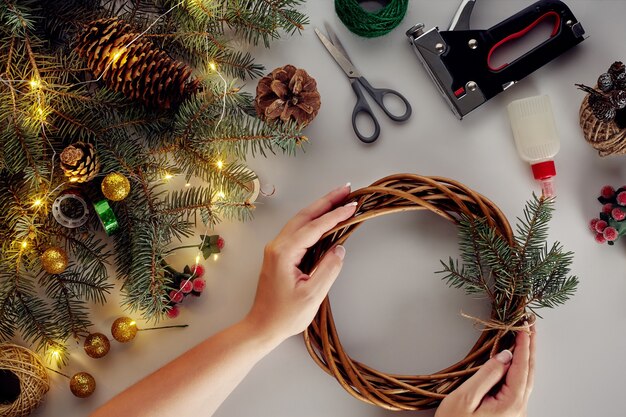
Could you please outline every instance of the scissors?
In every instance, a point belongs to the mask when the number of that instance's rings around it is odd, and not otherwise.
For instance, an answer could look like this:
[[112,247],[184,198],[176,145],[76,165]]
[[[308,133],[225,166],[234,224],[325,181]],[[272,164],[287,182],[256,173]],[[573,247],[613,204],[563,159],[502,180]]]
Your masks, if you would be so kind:
[[[368,93],[389,118],[397,122],[402,122],[407,120],[411,116],[412,110],[410,104],[405,97],[395,90],[374,88],[369,83],[354,66],[351,61],[341,43],[329,25],[325,25],[330,40],[315,27],[315,32],[328,51],[345,73],[350,80],[353,89],[357,97],[357,101],[352,114],[352,126],[357,136],[362,142],[369,143],[376,141],[380,133],[380,126],[371,108],[366,99],[362,89]],[[405,105],[405,112],[401,115],[395,115],[386,107],[383,100],[386,95],[393,95],[400,99]],[[374,124],[374,133],[370,136],[364,136],[359,130],[356,123],[357,116],[362,113],[368,115]]]

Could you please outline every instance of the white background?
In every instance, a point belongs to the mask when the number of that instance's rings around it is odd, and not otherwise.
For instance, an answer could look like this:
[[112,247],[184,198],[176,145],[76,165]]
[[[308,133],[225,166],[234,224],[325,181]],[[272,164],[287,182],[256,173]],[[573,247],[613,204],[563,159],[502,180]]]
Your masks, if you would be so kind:
[[[311,21],[302,35],[274,42],[270,50],[254,49],[257,60],[269,70],[290,63],[307,70],[317,80],[322,98],[321,112],[306,132],[311,142],[295,158],[281,155],[249,160],[264,184],[274,184],[278,192],[271,198],[260,198],[253,222],[220,224],[216,231],[226,238],[226,246],[218,261],[205,261],[208,288],[202,298],[184,301],[180,317],[171,323],[189,323],[189,328],[140,333],[134,341],[123,346],[113,340],[110,355],[98,361],[87,357],[80,346],[75,346],[66,373],[86,371],[96,376],[97,393],[85,400],[72,397],[64,378],[52,374],[52,386],[45,403],[35,416],[84,416],[119,392],[210,335],[245,316],[253,299],[263,247],[296,211],[329,190],[350,181],[357,189],[389,174],[406,172],[450,177],[464,183],[492,199],[514,223],[532,192],[539,192],[527,165],[518,158],[512,139],[505,106],[515,99],[541,94],[550,94],[561,139],[561,150],[556,159],[558,199],[549,237],[576,253],[572,271],[582,280],[577,295],[565,305],[544,313],[538,327],[536,384],[528,415],[535,417],[624,416],[623,400],[626,342],[626,289],[624,241],[613,247],[597,245],[586,224],[601,211],[596,198],[602,184],[618,186],[625,184],[624,157],[600,158],[584,140],[578,124],[578,109],[584,95],[573,86],[575,82],[590,84],[616,59],[626,60],[626,1],[568,0],[568,4],[588,33],[589,39],[459,121],[453,116],[408,45],[404,31],[417,22],[446,29],[460,1],[456,0],[413,0],[400,27],[382,38],[364,39],[350,33],[335,16],[333,1],[309,1],[304,8]],[[487,301],[469,298],[459,290],[449,289],[434,272],[440,268],[439,260],[458,255],[455,227],[431,214],[421,212],[373,220],[357,231],[348,242],[345,268],[330,293],[335,319],[345,350],[352,357],[387,373],[431,373],[459,360],[473,344],[479,333],[459,313],[487,314]],[[261,361],[215,414],[220,417],[253,416],[291,417],[336,416],[381,417],[397,414],[355,400],[311,360],[300,337],[293,337]],[[394,124],[375,107],[382,129],[380,139],[371,146],[364,145],[354,136],[349,120],[355,100],[350,84],[312,31],[326,22],[333,26],[355,64],[374,86],[400,90],[413,105],[413,117],[405,124]],[[531,1],[481,0],[473,11],[472,28],[487,28],[529,5]],[[94,307],[94,330],[109,334],[111,321],[123,314],[116,291],[105,307]],[[192,263],[195,253],[191,249],[172,261],[177,267]],[[402,415],[432,416],[432,411]],[[257,81],[250,81],[246,88],[253,92]]]

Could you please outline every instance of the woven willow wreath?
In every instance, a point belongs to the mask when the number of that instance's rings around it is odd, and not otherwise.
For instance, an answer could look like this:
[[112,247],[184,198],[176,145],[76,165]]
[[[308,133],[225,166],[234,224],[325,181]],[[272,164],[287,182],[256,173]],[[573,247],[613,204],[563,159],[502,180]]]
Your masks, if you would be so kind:
[[[436,407],[442,399],[478,370],[492,355],[503,348],[511,348],[514,340],[511,331],[493,329],[484,331],[464,359],[452,366],[430,375],[392,375],[376,370],[349,357],[342,347],[333,319],[328,296],[323,302],[315,318],[303,335],[308,351],[319,366],[338,381],[351,395],[365,402],[391,410],[422,410]],[[398,174],[381,179],[370,186],[351,192],[346,202],[357,201],[357,210],[353,217],[343,222],[324,235],[317,244],[310,248],[300,266],[304,273],[310,273],[328,250],[339,244],[343,244],[358,226],[368,219],[392,213],[416,210],[427,210],[457,224],[463,215],[469,219],[485,218],[489,225],[494,227],[509,243],[513,244],[513,234],[508,221],[498,207],[488,199],[456,181],[439,177],[429,177],[407,174]],[[512,298],[512,304],[518,307],[514,314],[525,308],[523,300]]]

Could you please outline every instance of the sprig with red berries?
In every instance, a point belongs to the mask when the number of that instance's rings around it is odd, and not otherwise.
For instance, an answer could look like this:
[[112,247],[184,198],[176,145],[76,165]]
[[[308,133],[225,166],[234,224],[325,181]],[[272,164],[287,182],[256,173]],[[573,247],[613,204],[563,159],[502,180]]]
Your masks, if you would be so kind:
[[[177,271],[168,264],[164,264],[164,268],[171,283],[171,289],[169,293],[169,297],[167,315],[170,318],[176,318],[180,313],[179,306],[188,295],[199,297],[206,287],[206,282],[203,277],[205,270],[203,266],[196,262],[193,266],[186,265],[182,272]],[[202,241],[200,245],[185,246],[176,248],[176,250],[187,247],[196,247],[201,250],[205,259],[206,259],[212,254],[220,253],[224,246],[225,242],[221,236],[217,235],[200,235]]]
[[603,206],[598,218],[591,219],[590,227],[595,236],[595,241],[601,244],[606,243],[613,246],[620,236],[626,234],[626,185],[616,189],[611,186],[607,185],[601,188],[598,200]]

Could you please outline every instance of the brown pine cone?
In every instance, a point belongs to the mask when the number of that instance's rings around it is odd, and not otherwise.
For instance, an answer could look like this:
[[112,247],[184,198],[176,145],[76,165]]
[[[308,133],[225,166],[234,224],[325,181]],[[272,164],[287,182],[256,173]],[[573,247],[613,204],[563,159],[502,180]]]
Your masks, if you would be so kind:
[[269,121],[280,120],[284,123],[294,120],[300,128],[309,124],[316,116],[321,105],[321,99],[317,87],[316,81],[304,69],[298,69],[291,65],[287,65],[274,70],[268,75],[260,79],[256,91],[255,108],[259,117],[264,120]]
[[141,102],[148,107],[164,109],[175,107],[197,90],[199,81],[190,75],[192,71],[190,67],[169,57],[167,53],[145,38],[139,37],[126,22],[117,18],[106,18],[93,21],[78,40],[77,47],[78,54],[87,59],[87,65],[97,77],[101,77],[107,87],[123,94],[130,99]]
[[77,142],[66,147],[62,152],[60,156],[61,163],[61,167],[67,177],[69,177],[70,182],[76,182],[80,183],[89,181],[97,175],[100,169],[100,163],[93,144],[82,142]]

